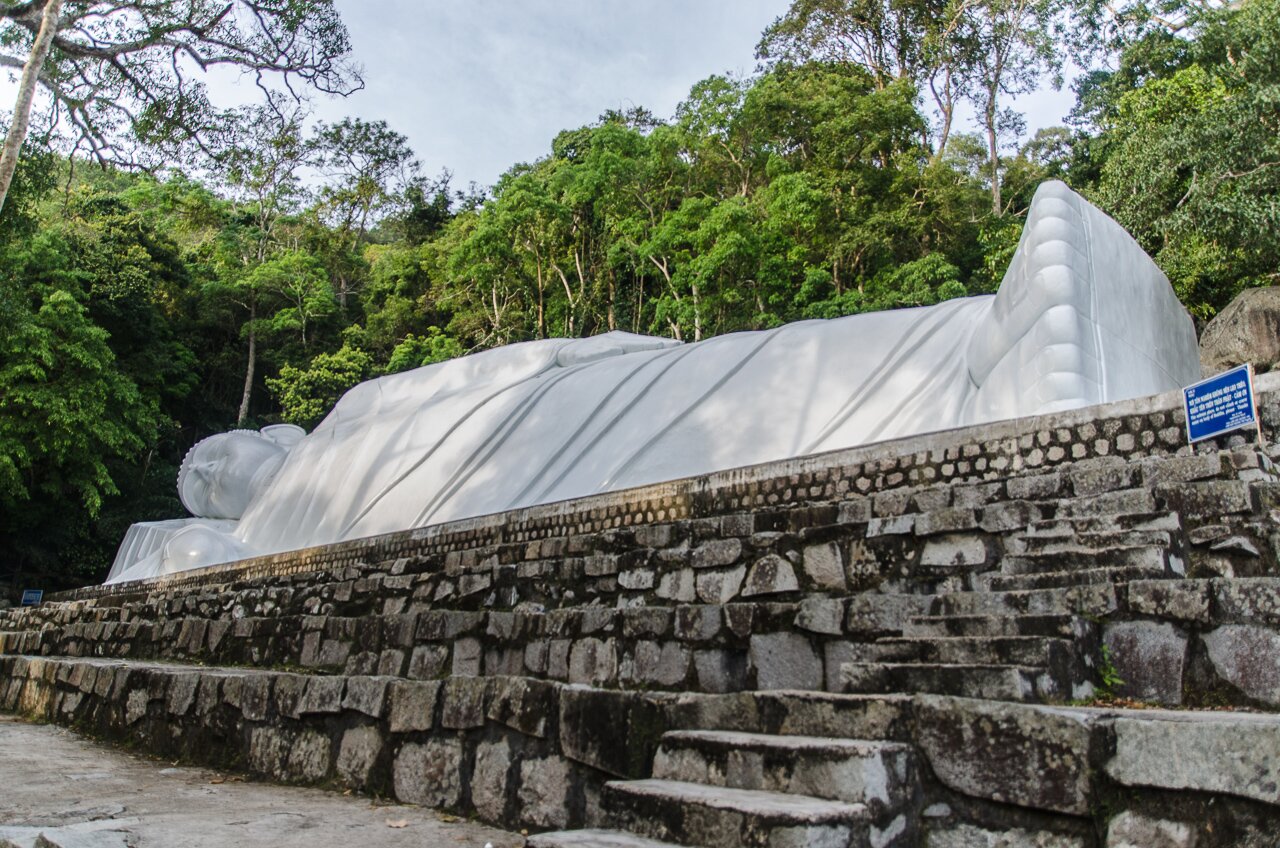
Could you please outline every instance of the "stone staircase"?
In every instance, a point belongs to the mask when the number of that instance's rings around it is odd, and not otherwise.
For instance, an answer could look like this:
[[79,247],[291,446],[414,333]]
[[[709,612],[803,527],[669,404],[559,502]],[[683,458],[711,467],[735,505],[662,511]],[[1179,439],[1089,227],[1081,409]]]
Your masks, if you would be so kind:
[[[720,848],[747,846],[754,848],[886,848],[918,844],[918,814],[922,795],[915,748],[903,742],[838,738],[837,731],[849,728],[819,727],[820,736],[770,734],[729,730],[675,730],[664,734],[653,762],[652,778],[609,782],[604,789],[602,804],[619,829],[588,829],[547,833],[531,838],[530,848],[568,848],[572,846],[644,846],[693,845]],[[830,705],[838,703],[833,696],[826,696]]]

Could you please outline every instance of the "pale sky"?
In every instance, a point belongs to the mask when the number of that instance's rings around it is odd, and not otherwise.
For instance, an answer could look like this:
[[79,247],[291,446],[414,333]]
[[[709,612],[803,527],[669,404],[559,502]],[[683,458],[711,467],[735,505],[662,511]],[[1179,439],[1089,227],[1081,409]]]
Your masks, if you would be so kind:
[[[473,181],[488,186],[514,164],[545,156],[557,132],[590,123],[608,109],[643,105],[661,119],[669,118],[694,83],[714,73],[754,71],[754,49],[762,30],[789,7],[789,0],[336,0],[350,31],[355,57],[364,67],[365,89],[346,99],[317,102],[319,116],[332,121],[347,115],[383,120],[407,137],[429,175],[445,167],[454,172],[456,189]],[[1023,97],[1016,105],[1027,113],[1029,131],[1060,123],[1074,100],[1069,91]]]
[[[347,98],[316,98],[316,117],[333,122],[347,116],[384,121],[407,137],[428,176],[447,168],[454,173],[454,189],[465,189],[471,181],[489,187],[511,166],[546,156],[557,132],[591,123],[607,110],[643,106],[660,119],[668,119],[694,83],[716,73],[750,74],[757,67],[753,52],[762,31],[788,8],[790,0],[335,0],[350,32],[355,60],[364,67],[365,88]],[[1028,131],[1061,123],[1075,99],[1066,88],[1058,93],[1048,90],[1017,99],[1012,105],[1026,113]],[[257,96],[257,89],[233,73],[206,79],[219,106]],[[0,76],[0,104],[11,103],[16,88],[12,73]],[[960,113],[958,130],[973,130],[968,112]]]

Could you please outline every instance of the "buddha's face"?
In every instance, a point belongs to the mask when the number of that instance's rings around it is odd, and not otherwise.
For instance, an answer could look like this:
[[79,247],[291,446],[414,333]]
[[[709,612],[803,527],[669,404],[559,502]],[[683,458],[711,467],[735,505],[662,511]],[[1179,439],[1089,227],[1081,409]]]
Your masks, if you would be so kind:
[[214,435],[197,444],[185,461],[179,487],[179,494],[184,506],[195,516],[205,518],[240,519],[255,496],[276,473],[287,450],[268,439],[251,432],[231,432]]

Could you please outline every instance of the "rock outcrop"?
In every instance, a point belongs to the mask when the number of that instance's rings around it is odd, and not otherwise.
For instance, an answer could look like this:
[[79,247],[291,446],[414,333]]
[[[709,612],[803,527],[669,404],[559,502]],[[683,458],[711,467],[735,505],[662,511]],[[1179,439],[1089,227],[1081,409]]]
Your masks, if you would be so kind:
[[1200,357],[1204,375],[1209,376],[1247,362],[1252,362],[1259,372],[1271,371],[1280,361],[1280,288],[1275,287],[1245,289],[1207,325],[1200,341]]

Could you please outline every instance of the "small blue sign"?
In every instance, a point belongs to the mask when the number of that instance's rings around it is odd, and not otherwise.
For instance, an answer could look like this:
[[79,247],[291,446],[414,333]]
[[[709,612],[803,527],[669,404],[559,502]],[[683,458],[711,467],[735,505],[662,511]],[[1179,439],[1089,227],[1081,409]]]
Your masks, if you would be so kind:
[[41,604],[43,595],[43,590],[35,589],[27,589],[23,591],[21,599],[21,606],[37,606]]
[[1258,426],[1252,383],[1252,366],[1246,364],[1201,381],[1183,389],[1188,438],[1193,443],[1244,427]]

